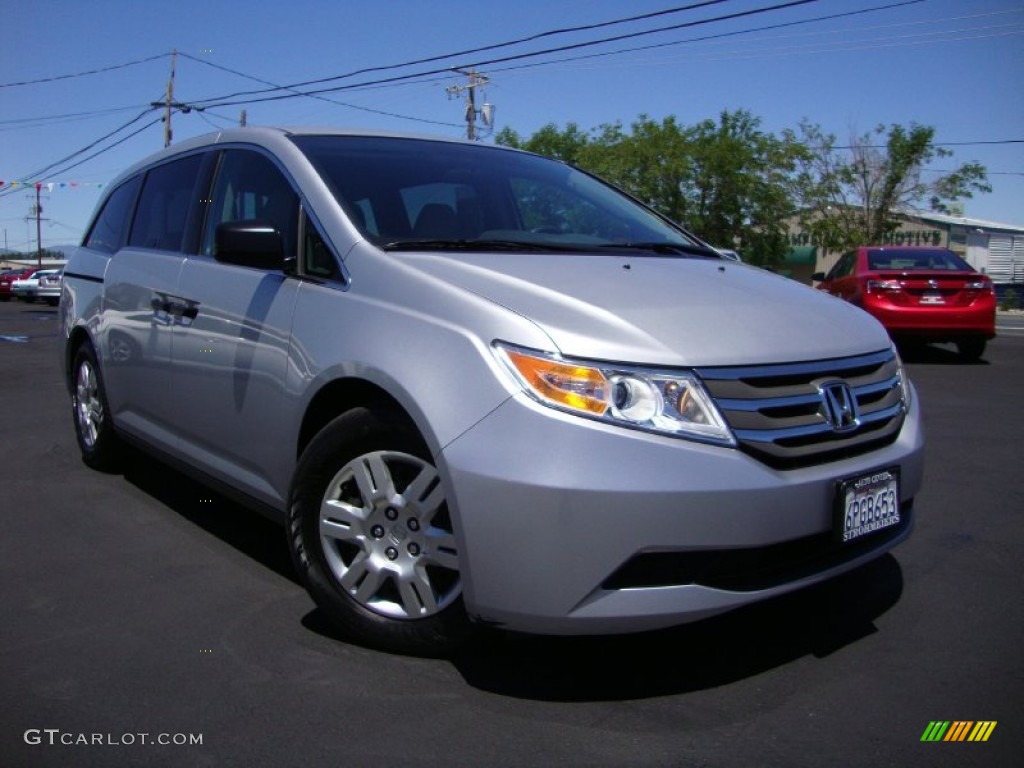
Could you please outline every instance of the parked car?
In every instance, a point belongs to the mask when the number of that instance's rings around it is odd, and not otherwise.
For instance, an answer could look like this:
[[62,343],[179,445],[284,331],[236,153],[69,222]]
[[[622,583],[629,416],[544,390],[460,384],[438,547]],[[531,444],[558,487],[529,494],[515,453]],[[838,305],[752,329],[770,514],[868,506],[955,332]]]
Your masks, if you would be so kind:
[[996,299],[992,282],[949,249],[937,247],[879,247],[859,247],[842,256],[828,274],[816,273],[813,279],[822,281],[818,287],[863,309],[879,320],[894,338],[912,341],[955,343],[961,356],[975,360],[983,355],[987,341],[995,336]]
[[40,275],[38,279],[35,297],[43,300],[52,306],[56,306],[60,299],[63,281],[63,269],[53,270]]
[[502,146],[394,135],[244,128],[184,141],[132,167],[107,188],[81,247],[69,256],[61,305],[62,353],[79,448],[91,467],[114,467],[126,439],[282,520],[297,571],[325,616],[358,642],[412,654],[448,652],[481,625],[557,635],[633,632],[691,621],[813,584],[877,557],[909,536],[924,465],[919,403],[886,331],[860,311],[793,281],[729,262],[671,222],[592,176],[565,164]]
[[6,271],[0,275],[0,300],[5,301],[9,301],[14,295],[13,286],[16,281],[28,277],[34,273],[37,269],[26,268]]
[[38,284],[40,279],[45,276],[54,274],[57,270],[36,270],[26,277],[14,281],[12,285],[12,292],[15,297],[23,301],[32,302],[38,297]]

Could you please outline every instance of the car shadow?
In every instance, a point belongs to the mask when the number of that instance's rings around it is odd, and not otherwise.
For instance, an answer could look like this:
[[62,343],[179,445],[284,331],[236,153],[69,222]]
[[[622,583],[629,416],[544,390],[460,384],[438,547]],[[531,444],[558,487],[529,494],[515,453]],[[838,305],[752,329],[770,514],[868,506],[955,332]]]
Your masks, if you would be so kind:
[[[887,554],[859,568],[818,585],[702,621],[664,630],[629,635],[568,637],[526,635],[494,629],[482,630],[470,645],[441,661],[451,664],[469,686],[500,695],[538,701],[571,702],[633,700],[712,689],[758,675],[809,655],[821,659],[876,632],[875,620],[898,602],[903,590],[902,570],[894,556]],[[186,520],[293,583],[298,583],[281,526],[139,450],[126,451],[123,474],[126,480]],[[330,624],[320,609],[313,609],[300,620],[307,630],[341,643],[354,644]]]
[[903,587],[902,572],[895,558],[887,554],[859,569],[803,591],[747,607],[728,614],[668,630],[634,635],[590,637],[546,637],[496,633],[450,660],[469,685],[485,691],[525,699],[566,702],[626,700],[678,694],[714,688],[755,676],[808,655],[821,659],[877,631],[874,621],[898,601]]
[[126,449],[124,458],[122,475],[127,481],[185,519],[267,568],[295,583],[299,580],[292,564],[283,527],[253,510],[236,502],[185,474],[137,449]]
[[[528,635],[491,629],[483,630],[472,644],[446,659],[468,684],[482,691],[529,700],[556,702],[581,702],[635,700],[712,689],[758,675],[809,655],[821,659],[876,632],[874,621],[899,601],[903,587],[902,571],[894,556],[887,554],[859,568],[813,587],[699,622],[665,630],[630,635],[566,637]],[[341,643],[354,644],[331,625],[320,609],[314,609],[301,620],[307,630]]]
[[954,348],[941,345],[898,341],[897,346],[901,359],[906,363],[940,365],[975,366],[986,366],[991,365],[986,359],[970,359],[962,357]]

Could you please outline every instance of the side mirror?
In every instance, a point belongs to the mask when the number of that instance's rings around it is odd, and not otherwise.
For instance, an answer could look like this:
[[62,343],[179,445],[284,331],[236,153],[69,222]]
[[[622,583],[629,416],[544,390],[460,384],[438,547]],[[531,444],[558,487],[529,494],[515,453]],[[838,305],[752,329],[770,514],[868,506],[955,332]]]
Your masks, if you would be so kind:
[[811,280],[815,282],[820,282],[824,281],[825,277],[825,272],[816,272],[811,275]]
[[216,226],[214,242],[214,257],[221,262],[262,269],[282,270],[284,266],[284,252],[283,241],[280,231],[270,222],[259,220],[241,220],[224,222]]

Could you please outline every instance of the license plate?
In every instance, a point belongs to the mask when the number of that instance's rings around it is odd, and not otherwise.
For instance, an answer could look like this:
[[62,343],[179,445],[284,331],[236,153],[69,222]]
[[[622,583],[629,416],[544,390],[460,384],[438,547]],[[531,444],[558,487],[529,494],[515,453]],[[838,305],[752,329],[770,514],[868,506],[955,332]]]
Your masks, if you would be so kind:
[[899,495],[899,472],[894,468],[875,472],[840,482],[838,486],[835,528],[837,538],[844,543],[849,543],[861,537],[898,524],[900,520]]
[[920,304],[938,305],[945,304],[945,297],[941,294],[927,293],[921,296]]

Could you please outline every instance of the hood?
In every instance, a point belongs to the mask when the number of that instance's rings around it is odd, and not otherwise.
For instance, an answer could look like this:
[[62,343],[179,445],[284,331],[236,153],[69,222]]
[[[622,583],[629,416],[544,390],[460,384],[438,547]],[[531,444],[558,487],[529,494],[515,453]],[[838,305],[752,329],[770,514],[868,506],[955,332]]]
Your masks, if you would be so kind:
[[477,294],[533,321],[546,332],[564,356],[668,366],[743,365],[801,361],[861,354],[886,348],[891,343],[883,327],[862,310],[809,287],[752,266],[713,259],[559,254],[467,254],[401,253],[400,259],[412,268]]

